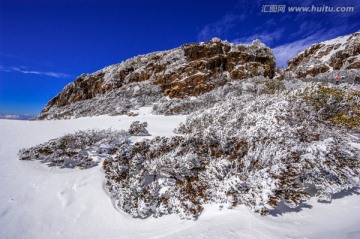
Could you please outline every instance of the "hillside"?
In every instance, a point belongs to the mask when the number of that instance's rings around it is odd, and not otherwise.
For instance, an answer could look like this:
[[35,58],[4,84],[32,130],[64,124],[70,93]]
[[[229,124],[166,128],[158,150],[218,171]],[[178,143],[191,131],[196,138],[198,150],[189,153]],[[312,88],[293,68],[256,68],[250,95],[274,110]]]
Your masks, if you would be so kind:
[[0,226],[8,229],[0,231],[0,237],[9,238],[25,237],[47,238],[50,232],[56,238],[70,237],[83,238],[93,237],[152,238],[189,238],[195,235],[206,238],[359,238],[360,138],[360,85],[346,83],[335,85],[316,78],[338,72],[349,72],[352,77],[357,70],[348,68],[353,62],[349,56],[338,70],[330,65],[334,57],[344,51],[355,52],[355,34],[319,44],[328,52],[328,59],[310,47],[290,62],[291,72],[297,72],[298,77],[314,63],[328,66],[329,70],[312,76],[306,73],[308,79],[271,80],[275,71],[274,57],[270,49],[258,41],[248,45],[236,45],[217,39],[208,42],[187,44],[172,50],[139,56],[88,75],[81,75],[50,101],[35,121],[17,121],[1,120],[0,159],[4,160],[0,183],[6,194],[0,201]]
[[314,44],[307,49],[300,53],[298,55],[288,62],[288,68],[285,70],[291,72],[298,78],[315,77],[324,79],[329,78],[334,79],[337,74],[351,80],[356,76],[360,76],[360,31],[350,34],[351,35],[342,36],[322,42]]
[[[257,40],[248,45],[235,45],[215,38],[209,42],[188,44],[172,50],[140,56],[106,68],[89,75],[82,75],[51,100],[37,119],[63,119],[106,114],[115,115],[120,114],[134,117],[138,115],[137,109],[146,105],[157,115],[188,115],[186,122],[175,129],[177,136],[152,138],[133,143],[130,139],[130,131],[98,131],[78,132],[20,151],[19,156],[21,160],[38,160],[50,166],[88,169],[101,164],[105,173],[105,187],[117,208],[135,217],[144,218],[151,216],[157,217],[168,214],[178,214],[183,218],[199,218],[206,204],[219,203],[234,207],[240,204],[249,207],[252,211],[265,215],[274,211],[282,204],[297,208],[314,196],[320,201],[330,202],[336,193],[359,187],[360,165],[359,135],[360,131],[360,92],[358,86],[346,84],[339,86],[315,82],[306,83],[300,80],[286,81],[270,80],[274,75],[274,59],[271,50]],[[354,70],[358,53],[359,32],[354,34],[313,45],[289,62],[289,69],[300,78],[312,73],[316,78],[320,74]],[[152,135],[144,128],[148,123],[136,122],[132,125],[146,135]],[[308,71],[322,66],[327,67],[326,72]],[[339,58],[343,63],[335,63]]]
[[73,82],[66,86],[59,94],[49,101],[37,119],[60,119],[108,114],[113,115],[125,114],[132,110],[147,105],[151,105],[164,97],[175,98],[186,98],[203,94],[219,87],[231,80],[238,80],[256,76],[274,77],[275,61],[272,51],[259,41],[255,41],[248,45],[236,45],[215,38],[208,42],[187,44],[175,49],[138,56],[119,64],[109,66],[92,74],[84,74],[80,76]]

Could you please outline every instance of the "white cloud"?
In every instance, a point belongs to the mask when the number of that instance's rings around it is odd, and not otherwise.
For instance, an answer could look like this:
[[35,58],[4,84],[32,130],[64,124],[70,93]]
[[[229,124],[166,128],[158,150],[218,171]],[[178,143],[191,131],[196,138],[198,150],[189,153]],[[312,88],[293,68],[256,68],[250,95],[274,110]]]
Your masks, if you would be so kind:
[[11,71],[7,69],[1,65],[0,66],[0,71],[7,72]]
[[67,78],[71,77],[71,76],[65,73],[55,72],[43,71],[39,71],[31,70],[21,67],[9,67],[7,68],[1,65],[0,66],[0,71],[7,72],[18,72],[26,74],[30,74],[43,75],[58,78]]
[[273,48],[273,52],[275,56],[277,64],[277,67],[286,67],[287,65],[287,61],[291,59],[297,55],[299,53],[314,43],[311,39],[306,38],[304,39],[298,40],[293,42],[284,44]]
[[240,15],[226,14],[223,18],[216,22],[205,26],[203,28],[198,35],[198,40],[200,41],[204,41],[209,40],[214,37],[222,37],[237,23],[245,18],[245,15]]
[[268,45],[271,45],[275,40],[280,39],[283,34],[283,33],[285,30],[285,28],[279,28],[272,32],[265,32],[257,33],[247,37],[239,38],[230,41],[236,44],[240,44],[240,43],[244,44],[248,44],[255,40],[256,39],[258,39],[264,43]]

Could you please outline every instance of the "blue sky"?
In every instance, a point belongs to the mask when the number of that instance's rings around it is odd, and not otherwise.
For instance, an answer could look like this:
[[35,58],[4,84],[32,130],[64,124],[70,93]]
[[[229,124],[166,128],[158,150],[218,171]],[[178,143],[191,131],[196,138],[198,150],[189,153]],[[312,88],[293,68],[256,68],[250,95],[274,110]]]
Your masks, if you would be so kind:
[[[91,73],[111,64],[118,63],[136,55],[174,48],[186,43],[204,41],[216,37],[236,43],[248,43],[258,38],[272,48],[280,66],[286,65],[286,61],[313,43],[354,32],[360,30],[360,1],[356,0],[328,1],[311,1],[307,0],[299,1],[260,0],[248,1],[229,0],[225,1],[198,0],[186,1],[159,1],[71,0],[0,0],[0,114],[38,114],[44,105],[67,84],[83,73]],[[354,12],[314,13],[292,13],[287,11],[275,13],[261,12],[263,5],[279,5],[287,6],[314,6],[354,7]]]

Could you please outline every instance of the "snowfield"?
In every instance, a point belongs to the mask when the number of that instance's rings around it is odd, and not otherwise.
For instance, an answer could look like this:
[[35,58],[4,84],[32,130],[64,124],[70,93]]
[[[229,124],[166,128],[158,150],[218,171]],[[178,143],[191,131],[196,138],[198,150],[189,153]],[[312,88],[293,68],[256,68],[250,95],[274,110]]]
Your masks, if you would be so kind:
[[282,206],[270,215],[266,216],[261,216],[252,212],[242,204],[233,209],[219,209],[217,204],[206,205],[201,217],[197,220],[182,220],[176,215],[166,215],[159,218],[135,219],[123,212],[116,210],[110,198],[104,189],[104,173],[100,164],[95,167],[84,170],[76,169],[61,169],[44,165],[36,161],[19,161],[17,155],[20,149],[33,146],[78,130],[95,129],[122,129],[127,130],[133,121],[145,121],[149,124],[147,129],[152,136],[140,137],[131,137],[133,142],[146,138],[152,138],[156,136],[169,136],[174,135],[173,131],[180,123],[185,121],[186,116],[172,116],[150,115],[150,108],[141,108],[137,117],[122,116],[103,116],[68,120],[46,121],[28,121],[0,120],[0,187],[1,191],[0,202],[0,238],[4,239],[9,238],[103,238],[217,238],[360,238],[360,193],[355,190],[340,193],[335,196],[331,203],[318,203],[314,197],[300,208],[292,209]]

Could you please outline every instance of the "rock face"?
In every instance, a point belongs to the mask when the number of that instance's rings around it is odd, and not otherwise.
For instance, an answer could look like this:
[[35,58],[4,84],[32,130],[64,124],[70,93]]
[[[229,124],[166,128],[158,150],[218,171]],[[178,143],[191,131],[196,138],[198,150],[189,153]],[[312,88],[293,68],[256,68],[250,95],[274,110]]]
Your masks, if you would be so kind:
[[294,58],[288,62],[288,67],[286,71],[294,72],[297,78],[314,77],[324,75],[333,78],[337,73],[346,77],[353,75],[359,74],[360,64],[360,31],[359,31],[349,35],[340,37],[312,45],[311,47],[300,53]]
[[157,52],[135,57],[119,64],[109,66],[92,74],[84,74],[80,76],[73,82],[66,86],[59,94],[49,101],[37,119],[57,119],[104,114],[124,114],[130,109],[153,103],[165,96],[172,98],[183,98],[200,95],[224,84],[230,80],[239,80],[257,76],[273,77],[275,70],[275,61],[272,51],[256,39],[252,44],[244,45],[236,45],[214,38],[213,40],[203,43],[192,43],[167,51]]
[[151,134],[147,131],[146,127],[148,126],[147,123],[147,122],[140,123],[139,121],[134,121],[130,126],[129,130],[128,131],[129,135],[134,136],[150,136]]

